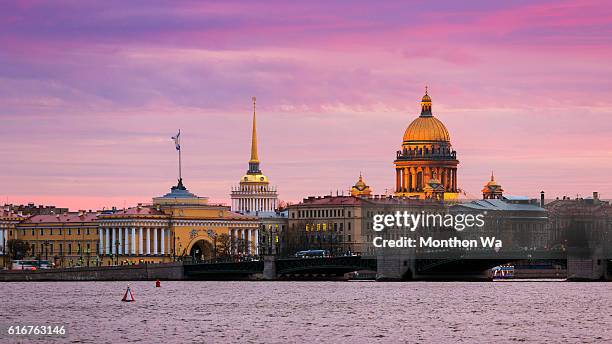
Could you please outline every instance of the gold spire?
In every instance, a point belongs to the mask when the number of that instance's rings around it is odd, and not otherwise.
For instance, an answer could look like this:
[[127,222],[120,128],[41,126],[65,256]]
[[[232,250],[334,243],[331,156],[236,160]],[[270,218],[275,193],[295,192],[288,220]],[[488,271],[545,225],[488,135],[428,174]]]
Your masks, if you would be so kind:
[[259,161],[258,157],[257,142],[256,120],[256,97],[254,96],[252,97],[253,105],[253,111],[252,132],[251,157],[249,162],[252,163],[258,163]]

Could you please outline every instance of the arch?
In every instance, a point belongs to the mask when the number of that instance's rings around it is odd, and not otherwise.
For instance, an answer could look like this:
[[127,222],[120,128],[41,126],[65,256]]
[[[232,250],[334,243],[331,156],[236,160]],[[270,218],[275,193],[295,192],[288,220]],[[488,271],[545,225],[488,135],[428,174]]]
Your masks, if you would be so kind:
[[213,252],[214,252],[212,243],[208,240],[201,237],[195,237],[190,243],[187,250],[186,249],[187,254],[197,261],[204,260],[209,260],[213,259]]

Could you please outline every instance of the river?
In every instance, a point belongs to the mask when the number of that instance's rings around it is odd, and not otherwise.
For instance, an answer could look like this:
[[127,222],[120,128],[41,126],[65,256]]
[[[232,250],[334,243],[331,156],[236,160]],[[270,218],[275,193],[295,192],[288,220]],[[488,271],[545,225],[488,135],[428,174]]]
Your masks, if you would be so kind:
[[[121,302],[127,282],[56,282],[0,283],[1,342],[16,343],[223,343],[227,342],[306,343],[333,342],[360,343],[483,343],[516,341],[543,343],[612,342],[612,283],[525,282],[445,283],[414,282],[404,283],[360,282],[210,282],[162,281],[161,288],[155,288],[155,282],[131,282],[136,303]],[[12,325],[64,325],[67,332],[64,336],[7,336],[6,329]]]

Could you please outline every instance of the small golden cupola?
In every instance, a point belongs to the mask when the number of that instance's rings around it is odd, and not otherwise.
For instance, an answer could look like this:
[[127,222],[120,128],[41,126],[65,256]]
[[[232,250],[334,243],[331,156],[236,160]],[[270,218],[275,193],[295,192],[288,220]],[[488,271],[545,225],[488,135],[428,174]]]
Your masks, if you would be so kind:
[[482,191],[483,195],[483,199],[501,199],[503,195],[503,191],[504,191],[501,186],[495,181],[493,172],[492,171],[490,181],[485,184],[483,189]]
[[363,181],[363,177],[361,173],[360,172],[359,178],[355,185],[351,187],[351,195],[354,196],[370,196],[372,192],[371,188]]

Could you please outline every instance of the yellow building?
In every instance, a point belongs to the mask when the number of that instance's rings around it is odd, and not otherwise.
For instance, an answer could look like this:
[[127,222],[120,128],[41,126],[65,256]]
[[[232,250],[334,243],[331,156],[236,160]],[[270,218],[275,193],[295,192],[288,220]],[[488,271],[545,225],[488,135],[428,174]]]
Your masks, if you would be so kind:
[[97,213],[80,211],[60,214],[35,215],[21,221],[15,228],[15,238],[25,241],[30,247],[29,255],[36,258],[48,260],[57,266],[96,265],[98,261],[98,236]]
[[0,268],[9,267],[10,263],[8,244],[9,240],[16,238],[16,228],[19,223],[25,219],[25,217],[16,213],[7,208],[0,210]]
[[219,257],[221,252],[216,252],[223,234],[227,234],[229,240],[226,244],[231,254],[232,259],[256,255],[259,224],[256,218],[231,212],[229,207],[209,204],[207,197],[199,197],[189,192],[179,179],[179,184],[171,189],[170,193],[153,199],[153,205],[141,206],[100,215],[98,221],[100,227],[99,238],[100,251],[105,265],[146,262],[166,262],[185,257],[191,257],[196,260],[206,260]]
[[[426,90],[421,102],[421,114],[405,129],[401,150],[397,151],[396,158],[394,162],[396,171],[396,183],[395,196],[425,199],[432,198],[456,199],[458,195],[457,178],[457,167],[459,162],[451,145],[450,136],[447,129],[442,122],[433,116],[431,99]],[[443,195],[439,194],[443,188]]]
[[351,195],[354,196],[369,196],[373,193],[372,192],[371,188],[363,181],[363,177],[361,173],[360,172],[359,178],[355,185],[354,184],[351,188]]

